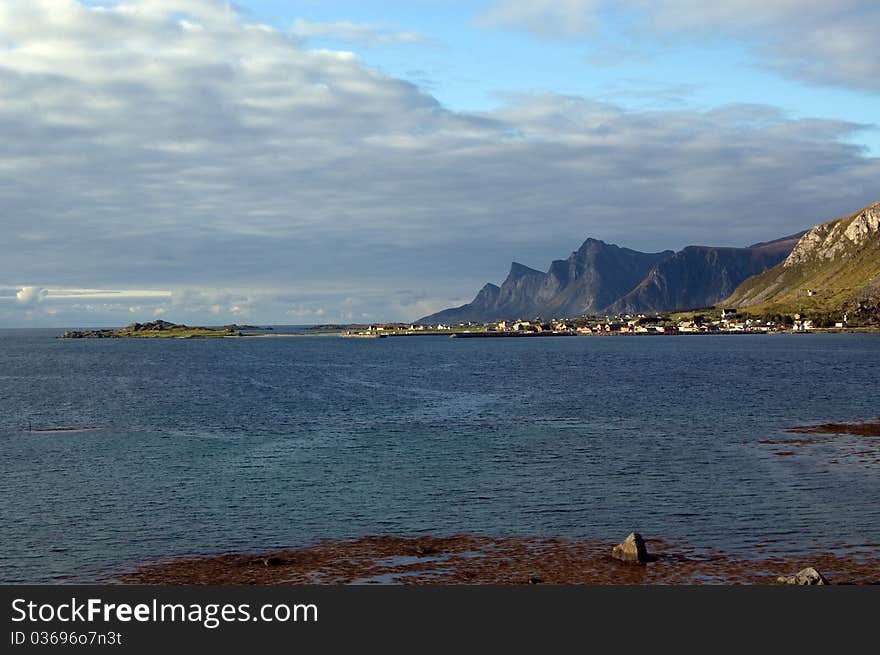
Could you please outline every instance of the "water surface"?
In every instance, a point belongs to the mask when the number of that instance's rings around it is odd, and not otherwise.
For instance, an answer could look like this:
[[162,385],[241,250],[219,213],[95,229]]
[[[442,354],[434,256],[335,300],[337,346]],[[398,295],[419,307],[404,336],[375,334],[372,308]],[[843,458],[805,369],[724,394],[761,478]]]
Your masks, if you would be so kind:
[[[880,440],[842,435],[796,446],[761,443],[795,437],[782,429],[805,423],[876,418],[880,337],[871,335],[795,335],[464,340],[430,337],[367,340],[320,337],[208,340],[57,340],[54,331],[0,331],[0,582],[92,580],[155,557],[307,545],[321,539],[379,534],[468,533],[617,539],[635,528],[646,534],[739,553],[805,551],[880,543]],[[31,433],[28,427],[99,426],[99,430],[70,433]]]

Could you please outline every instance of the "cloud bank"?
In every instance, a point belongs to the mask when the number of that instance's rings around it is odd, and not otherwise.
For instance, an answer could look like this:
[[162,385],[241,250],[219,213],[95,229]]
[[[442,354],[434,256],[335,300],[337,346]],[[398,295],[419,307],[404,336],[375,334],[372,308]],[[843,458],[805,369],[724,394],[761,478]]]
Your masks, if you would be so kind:
[[482,17],[482,23],[507,25],[548,38],[577,39],[596,36],[605,18],[614,17],[625,33],[638,38],[669,38],[684,42],[708,42],[718,39],[734,39],[749,46],[763,64],[784,74],[804,81],[880,92],[880,52],[876,46],[877,35],[880,30],[880,4],[873,0],[726,0],[720,3],[701,0],[497,0]]
[[[331,320],[415,318],[467,297],[487,279],[497,279],[514,257],[542,268],[590,236],[655,251],[696,242],[742,244],[786,234],[876,200],[880,163],[847,141],[863,126],[828,120],[792,119],[768,106],[728,106],[705,111],[634,112],[584,98],[549,95],[512,96],[502,110],[484,114],[453,112],[413,85],[370,69],[350,53],[306,49],[297,37],[241,17],[229,4],[210,0],[125,0],[100,9],[69,0],[5,0],[0,6],[0,199],[4,237],[0,250],[0,279],[11,288],[161,289],[178,301],[93,298],[64,305],[63,322],[85,324],[93,311],[116,323],[134,307],[192,321],[236,315],[259,321],[284,321],[286,316]],[[16,322],[16,304],[0,303],[0,324]],[[62,301],[29,303],[35,322],[42,308]]]
[[16,301],[25,305],[33,305],[46,297],[47,291],[44,289],[32,286],[25,286],[17,290],[15,297]]

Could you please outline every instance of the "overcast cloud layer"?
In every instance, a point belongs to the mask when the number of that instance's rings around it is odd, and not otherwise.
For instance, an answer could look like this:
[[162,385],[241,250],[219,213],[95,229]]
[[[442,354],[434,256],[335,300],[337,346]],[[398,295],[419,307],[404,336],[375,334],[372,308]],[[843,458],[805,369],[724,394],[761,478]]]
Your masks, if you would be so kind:
[[[412,319],[470,297],[486,280],[500,280],[511,258],[542,268],[592,236],[642,249],[678,248],[689,243],[740,245],[787,234],[877,200],[880,163],[847,140],[863,126],[825,120],[793,120],[766,106],[728,106],[706,111],[634,113],[583,98],[536,95],[511,97],[503,109],[488,115],[453,113],[411,84],[371,71],[350,53],[306,50],[303,31],[331,29],[300,22],[295,34],[249,23],[226,4],[209,0],[135,0],[89,9],[72,0],[4,0],[0,5],[0,189],[0,325],[33,324],[64,325],[117,324],[159,316],[173,320],[308,323],[345,320]],[[567,2],[570,11],[589,9],[597,3]],[[706,9],[706,21],[722,19]]]
[[549,38],[596,38],[601,30],[603,15],[616,14],[624,31],[642,37],[690,42],[706,42],[719,39],[733,39],[751,49],[762,64],[789,76],[806,81],[880,92],[880,51],[877,47],[877,36],[880,31],[880,4],[874,0],[727,0],[717,2],[702,0],[498,0],[481,18],[484,23],[509,25]]

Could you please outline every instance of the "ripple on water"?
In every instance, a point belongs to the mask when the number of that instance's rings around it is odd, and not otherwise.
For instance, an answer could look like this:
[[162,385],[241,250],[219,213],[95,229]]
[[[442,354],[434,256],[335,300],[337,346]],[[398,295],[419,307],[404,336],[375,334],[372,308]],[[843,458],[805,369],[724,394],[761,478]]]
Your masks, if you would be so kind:
[[[791,426],[869,419],[875,417],[880,338],[855,335],[773,338],[489,340],[389,339],[364,345],[338,339],[275,339],[207,342],[200,344],[61,342],[27,331],[0,340],[4,376],[0,401],[0,503],[6,514],[0,526],[0,581],[37,582],[58,579],[94,579],[98,572],[156,557],[308,545],[319,540],[377,534],[441,534],[526,535],[615,540],[631,530],[742,554],[853,548],[880,541],[880,494],[877,441],[855,435],[789,434]],[[88,432],[26,434],[28,426],[100,426]]]

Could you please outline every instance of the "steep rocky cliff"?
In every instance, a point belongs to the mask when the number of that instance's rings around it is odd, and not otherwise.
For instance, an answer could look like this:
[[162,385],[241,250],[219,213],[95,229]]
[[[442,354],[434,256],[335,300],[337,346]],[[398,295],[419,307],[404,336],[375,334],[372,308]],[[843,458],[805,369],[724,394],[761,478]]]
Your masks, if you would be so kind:
[[446,323],[466,321],[488,321],[521,317],[534,318],[568,317],[599,312],[626,293],[648,274],[656,264],[672,255],[672,251],[657,253],[644,253],[610,244],[591,238],[565,260],[555,260],[545,273],[514,262],[507,277],[500,287],[490,284],[485,285],[473,302],[418,319],[423,323]]
[[746,248],[724,248],[701,246],[689,246],[657,265],[636,288],[608,308],[609,312],[618,314],[662,311],[672,309],[698,308],[711,306],[727,297],[744,281],[754,275],[759,274],[781,262],[797,242],[798,235],[763,244],[759,244]]
[[880,297],[880,201],[850,215],[815,226],[800,239],[788,257],[780,265],[744,282],[724,303],[753,311],[814,312],[844,311],[874,302]]
[[421,323],[447,323],[524,318],[574,317],[583,315],[635,313],[704,307],[726,297],[745,279],[779,263],[789,254],[801,234],[745,248],[724,248],[692,246],[678,252],[643,253],[590,238],[566,259],[553,261],[546,273],[515,263],[501,287],[487,283],[471,303],[420,318]]

